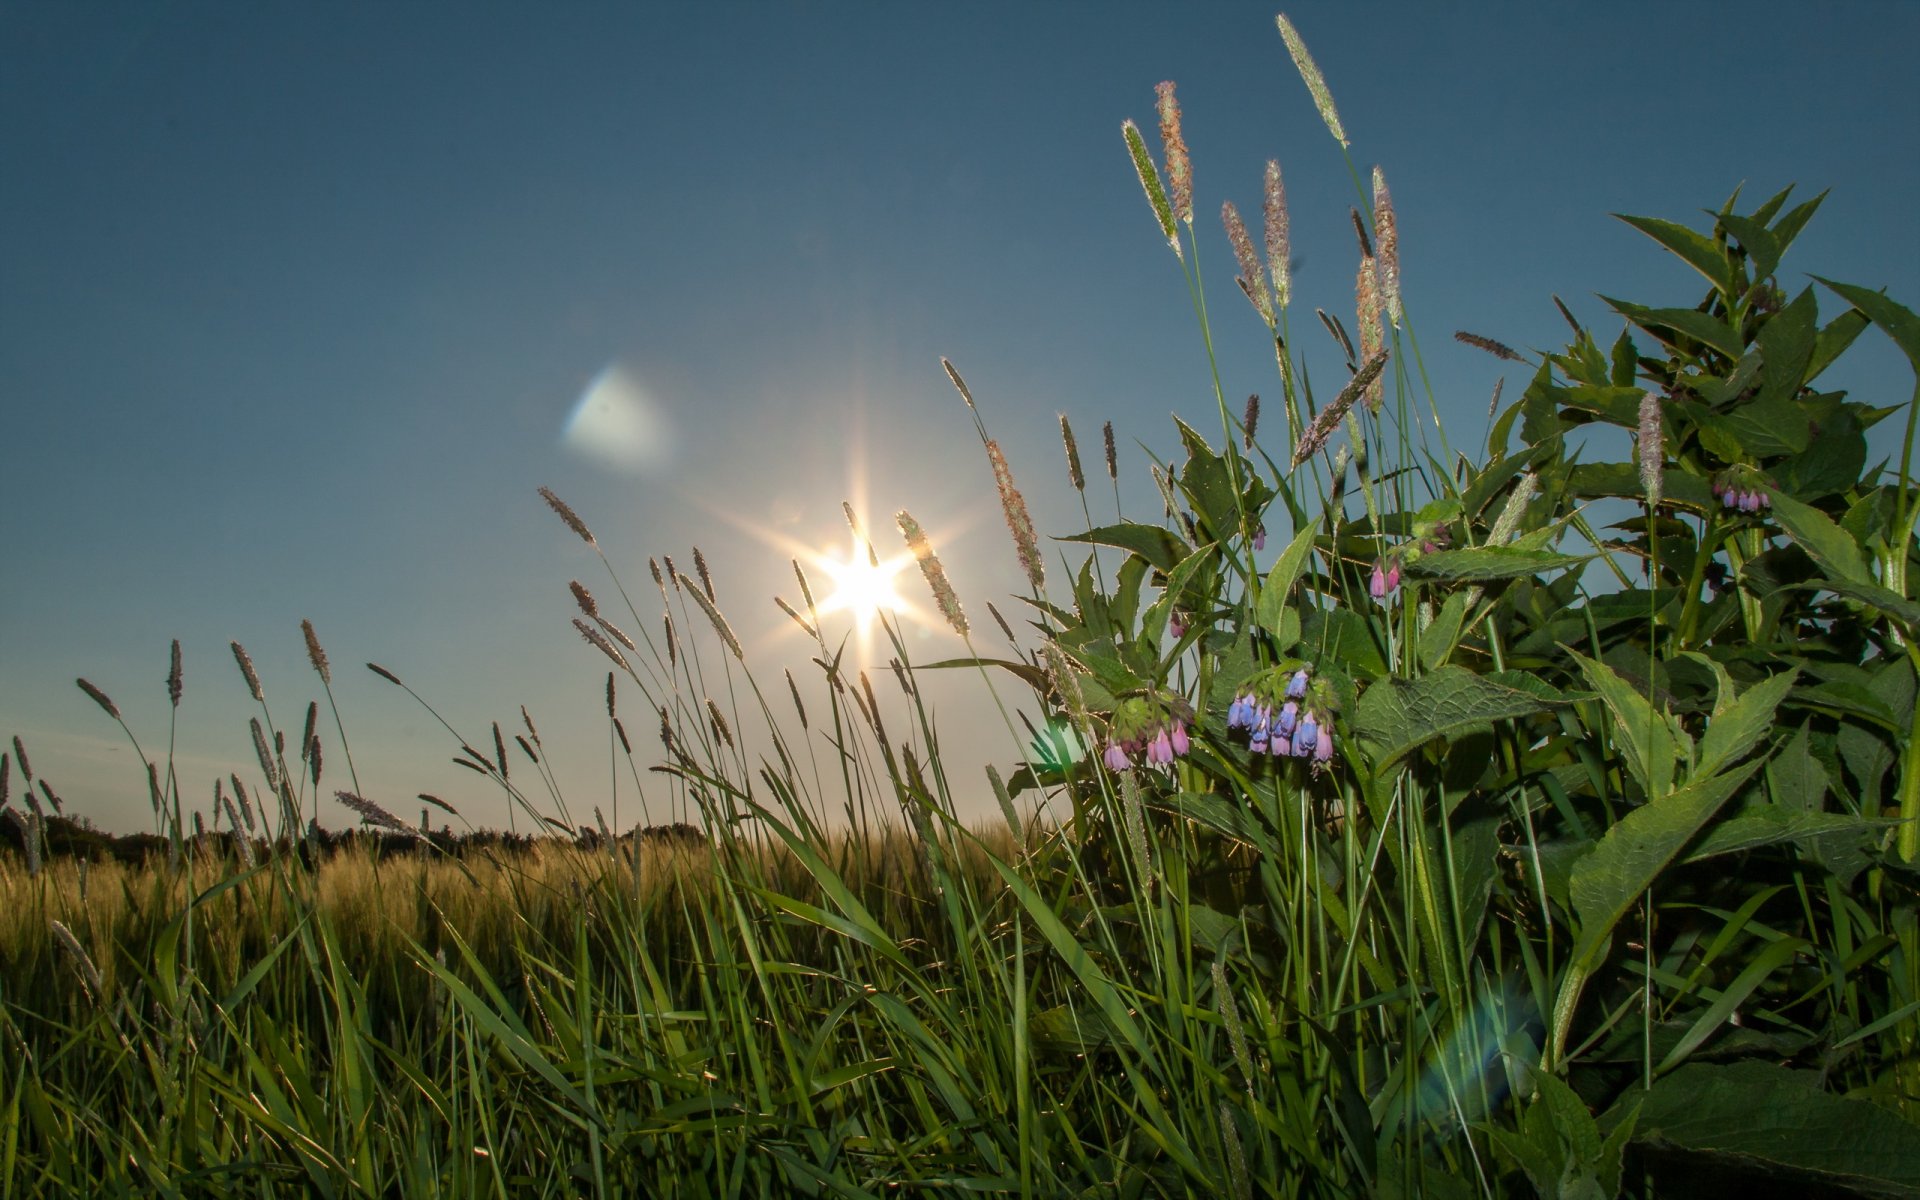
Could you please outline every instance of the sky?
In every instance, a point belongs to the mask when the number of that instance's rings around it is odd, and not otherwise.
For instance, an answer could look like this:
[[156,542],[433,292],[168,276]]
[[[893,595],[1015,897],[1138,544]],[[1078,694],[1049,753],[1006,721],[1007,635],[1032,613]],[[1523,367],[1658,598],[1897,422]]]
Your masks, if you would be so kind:
[[[382,663],[479,747],[532,712],[573,816],[611,807],[603,658],[573,630],[572,578],[624,615],[605,568],[536,495],[551,486],[591,527],[645,620],[660,618],[647,559],[705,552],[720,604],[772,699],[808,650],[772,597],[799,602],[790,559],[848,552],[841,502],[851,500],[884,556],[901,551],[891,516],[904,507],[926,526],[989,652],[1005,652],[984,604],[1019,620],[1020,575],[971,419],[939,367],[944,355],[963,373],[1044,534],[1084,526],[1061,455],[1056,414],[1069,416],[1093,462],[1102,421],[1114,421],[1127,496],[1152,496],[1146,463],[1177,449],[1172,415],[1219,434],[1206,353],[1179,265],[1157,232],[1119,137],[1128,117],[1154,137],[1154,84],[1176,80],[1193,161],[1204,290],[1226,395],[1279,391],[1263,328],[1234,288],[1219,204],[1258,214],[1266,159],[1285,171],[1296,256],[1296,318],[1352,309],[1354,173],[1382,167],[1398,208],[1405,302],[1443,420],[1473,444],[1505,364],[1450,339],[1461,328],[1535,351],[1567,340],[1554,295],[1609,340],[1620,327],[1598,296],[1691,307],[1701,281],[1610,213],[1700,222],[1742,184],[1748,207],[1785,186],[1832,193],[1782,268],[1791,291],[1815,272],[1920,302],[1920,97],[1910,83],[1920,6],[1910,3],[1294,4],[1288,11],[1324,73],[1352,143],[1350,170],[1286,55],[1271,3],[131,5],[0,0],[0,739],[17,736],[70,811],[118,833],[153,828],[144,772],[123,734],[73,682],[83,676],[112,696],[149,757],[173,760],[190,811],[229,770],[258,782],[247,719],[259,714],[227,646],[240,641],[256,661],[272,720],[294,737],[318,686],[299,627],[310,618],[325,648],[362,792],[410,819],[421,791],[445,797],[477,826],[509,823],[498,788],[449,761],[459,744],[415,701],[359,664]],[[926,685],[956,760],[1015,761],[978,676],[949,672]],[[1884,337],[1869,331],[1833,380],[1884,405],[1911,395],[1912,373]],[[965,652],[944,624],[906,619],[908,650],[921,663]],[[659,760],[653,721],[630,688],[622,712],[643,764]],[[671,819],[656,788],[645,811],[623,775],[616,823]],[[1332,344],[1311,329],[1297,338],[1319,380],[1338,378]],[[184,697],[176,715],[164,686],[172,639],[184,646]],[[327,719],[322,792],[350,786]],[[985,785],[969,770],[962,804],[990,811]],[[926,592],[911,571],[897,587],[924,615]],[[316,810],[330,828],[353,819],[329,797]]]

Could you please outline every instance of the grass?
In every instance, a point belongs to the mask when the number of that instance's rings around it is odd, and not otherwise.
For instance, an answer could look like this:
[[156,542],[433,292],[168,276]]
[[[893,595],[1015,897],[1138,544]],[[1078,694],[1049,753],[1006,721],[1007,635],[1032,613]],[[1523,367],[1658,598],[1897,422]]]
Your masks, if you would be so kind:
[[[1492,422],[1479,460],[1455,452],[1439,424],[1399,285],[1397,235],[1380,173],[1358,189],[1358,335],[1318,313],[1344,359],[1332,397],[1317,394],[1288,309],[1284,202],[1269,170],[1265,270],[1245,230],[1227,229],[1255,313],[1279,349],[1271,451],[1215,380],[1220,445],[1180,423],[1180,457],[1151,465],[1165,514],[1127,519],[1106,429],[1116,522],[1097,523],[1076,465],[1090,550],[1078,572],[1045,564],[1010,462],[953,363],[1005,511],[1038,635],[989,658],[917,521],[896,520],[968,658],[921,665],[883,621],[898,686],[876,687],[825,625],[804,574],[786,611],[815,640],[817,675],[763,682],[735,639],[703,564],[648,563],[667,621],[645,613],[581,515],[544,488],[542,498],[606,568],[603,602],[576,580],[579,633],[606,658],[613,786],[650,776],[702,841],[605,839],[558,794],[536,728],[449,738],[548,839],[524,851],[367,841],[326,857],[306,824],[318,790],[319,702],[287,750],[246,651],[233,652],[257,702],[259,851],[192,834],[167,760],[149,771],[163,853],[142,866],[0,863],[0,1195],[708,1195],[1519,1196],[1752,1190],[1757,1180],[1893,1194],[1920,1192],[1920,919],[1903,815],[1920,787],[1920,749],[1911,741],[1920,614],[1907,590],[1912,480],[1865,467],[1864,429],[1888,414],[1807,386],[1871,321],[1904,339],[1912,315],[1878,294],[1831,287],[1852,305],[1823,327],[1771,270],[1812,207],[1723,211],[1709,233],[1642,225],[1716,284],[1696,309],[1634,309],[1610,353],[1584,328]],[[1027,754],[1001,778],[949,762],[917,684],[927,670],[970,669]],[[1214,349],[1176,101],[1158,95],[1170,189],[1132,122],[1125,145]],[[1325,83],[1284,18],[1280,29],[1342,154],[1349,144]],[[1628,430],[1644,463],[1583,461],[1601,424]],[[374,825],[407,830],[354,783],[350,803]],[[309,625],[302,632],[331,709],[330,665]],[[990,794],[1003,820],[962,822]]]

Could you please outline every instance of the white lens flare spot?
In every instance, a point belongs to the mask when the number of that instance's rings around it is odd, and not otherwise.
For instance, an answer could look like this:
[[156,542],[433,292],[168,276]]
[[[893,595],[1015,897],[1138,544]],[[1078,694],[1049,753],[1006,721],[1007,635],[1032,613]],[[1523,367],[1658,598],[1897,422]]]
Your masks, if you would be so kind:
[[565,448],[607,466],[633,473],[664,469],[671,453],[672,431],[669,421],[632,374],[615,362],[602,369],[583,392],[563,426],[560,441]]

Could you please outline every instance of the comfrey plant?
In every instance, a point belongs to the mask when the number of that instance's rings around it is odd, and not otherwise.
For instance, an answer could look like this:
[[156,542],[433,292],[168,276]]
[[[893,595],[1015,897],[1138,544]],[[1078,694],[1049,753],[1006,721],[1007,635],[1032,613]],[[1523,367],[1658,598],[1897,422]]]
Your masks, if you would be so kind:
[[[1710,281],[1705,301],[1667,308],[1608,301],[1627,326],[1606,350],[1579,321],[1565,350],[1531,358],[1477,333],[1458,337],[1532,373],[1517,403],[1495,403],[1481,460],[1454,451],[1423,381],[1392,201],[1378,169],[1351,215],[1360,258],[1352,323],[1315,309],[1341,365],[1334,395],[1317,395],[1294,327],[1288,217],[1278,164],[1267,164],[1261,247],[1230,202],[1221,210],[1238,286],[1274,346],[1285,448],[1271,456],[1257,438],[1258,397],[1237,416],[1215,371],[1218,443],[1179,420],[1180,459],[1153,467],[1166,520],[1095,522],[1058,540],[1094,546],[1062,596],[1032,582],[1046,644],[1019,671],[1050,722],[1075,724],[1095,755],[1030,760],[1008,782],[1072,802],[1074,953],[1153,1031],[1110,1014],[1086,1050],[1195,1099],[1209,1132],[1146,1118],[1198,1180],[1288,1179],[1281,1191],[1471,1187],[1485,1194],[1580,1187],[1599,1196],[1655,1182],[1630,1147],[1651,1140],[1724,1170],[1756,1160],[1778,1176],[1852,1169],[1833,1139],[1811,1133],[1741,1142],[1757,1110],[1791,1129],[1864,1127],[1920,1154],[1920,980],[1904,964],[1920,960],[1920,726],[1916,726],[1914,405],[1863,403],[1815,382],[1870,324],[1887,332],[1920,369],[1920,319],[1878,291],[1825,281],[1790,295],[1779,263],[1819,203],[1777,195],[1743,214],[1731,198],[1704,232],[1649,218],[1623,218]],[[1212,353],[1194,221],[1196,181],[1171,83],[1156,89],[1164,171],[1132,121],[1122,135],[1158,232],[1174,251]],[[1285,17],[1282,36],[1344,156],[1350,145],[1325,82]],[[1236,1032],[1201,1049],[1179,1030],[1203,991]],[[1870,464],[1869,431],[1905,407],[1897,469]],[[1593,426],[1622,430],[1634,457],[1607,462]],[[1173,1078],[1164,1055],[1209,1060],[1201,1078]],[[1822,323],[1819,294],[1842,301]]]

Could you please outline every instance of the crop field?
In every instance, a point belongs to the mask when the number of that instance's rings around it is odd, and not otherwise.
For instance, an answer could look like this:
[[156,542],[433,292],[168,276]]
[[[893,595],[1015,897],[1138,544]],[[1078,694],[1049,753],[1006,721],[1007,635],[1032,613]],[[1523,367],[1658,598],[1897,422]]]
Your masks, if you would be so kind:
[[[1123,139],[1144,194],[1141,237],[1163,240],[1194,294],[1198,338],[1256,337],[1276,350],[1270,394],[1187,414],[1154,471],[1155,510],[1123,513],[1112,430],[1061,430],[1062,477],[1087,517],[1046,550],[992,428],[993,401],[942,362],[978,433],[1027,590],[985,614],[965,605],[915,515],[856,535],[915,558],[931,605],[968,653],[924,663],[882,612],[883,668],[855,666],[804,570],[780,604],[817,653],[815,676],[758,674],[705,570],[611,562],[587,513],[542,488],[554,531],[583,561],[576,627],[602,656],[619,773],[661,781],[683,822],[628,831],[556,802],[537,726],[447,733],[540,837],[453,837],[388,810],[355,783],[326,648],[304,624],[311,679],[263,679],[237,642],[258,757],[195,812],[166,757],[139,752],[155,824],[138,859],[94,853],[15,737],[0,764],[0,1196],[1079,1196],[1156,1197],[1920,1195],[1920,541],[1916,541],[1915,398],[1822,391],[1822,374],[1861,337],[1888,338],[1920,369],[1920,318],[1886,293],[1822,278],[1790,292],[1781,263],[1821,197],[1734,195],[1703,219],[1623,218],[1699,275],[1700,290],[1614,305],[1617,328],[1570,326],[1564,348],[1523,354],[1480,332],[1443,332],[1535,372],[1470,441],[1442,428],[1400,278],[1398,220],[1383,171],[1354,168],[1355,300],[1294,294],[1284,181],[1267,163],[1262,213],[1201,221],[1175,87],[1160,85],[1155,138],[1128,121]],[[947,753],[921,680],[965,672],[1027,754],[989,767]],[[1326,81],[1284,17],[1279,32],[1331,136],[1349,143]],[[1204,310],[1201,268],[1234,273],[1252,312]],[[1339,344],[1341,377],[1311,380],[1296,347],[1310,337]],[[317,802],[337,796],[364,819],[346,836],[313,825]],[[80,680],[109,723],[124,721],[108,691]]]

